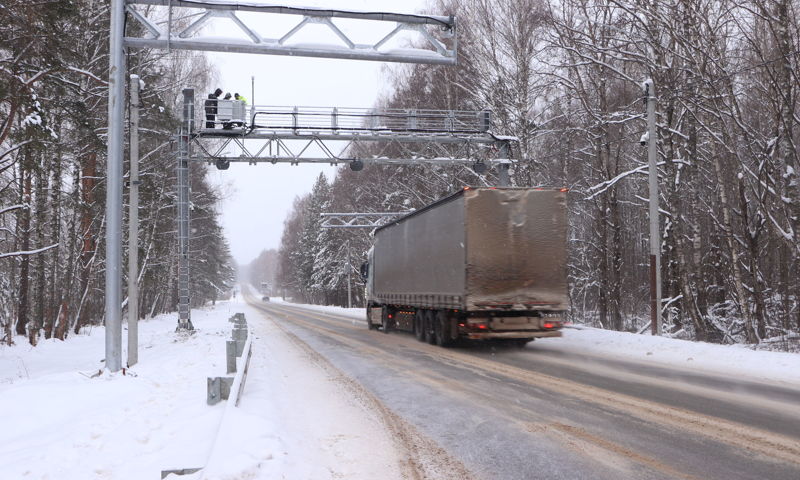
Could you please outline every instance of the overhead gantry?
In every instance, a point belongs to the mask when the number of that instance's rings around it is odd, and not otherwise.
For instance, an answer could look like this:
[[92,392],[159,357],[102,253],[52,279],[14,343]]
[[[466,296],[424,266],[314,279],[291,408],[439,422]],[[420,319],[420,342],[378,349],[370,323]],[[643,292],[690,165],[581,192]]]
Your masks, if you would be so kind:
[[[331,164],[348,163],[353,170],[361,170],[366,164],[385,165],[432,164],[468,164],[481,175],[494,165],[500,185],[507,185],[511,137],[501,137],[492,133],[492,111],[412,109],[366,109],[331,107],[251,106],[247,111],[235,101],[221,100],[208,111],[225,110],[234,113],[212,121],[195,120],[191,123],[198,126],[190,136],[191,145],[190,160],[210,162],[221,169],[227,169],[232,162],[257,163],[326,163]],[[356,146],[368,143],[378,145],[369,156],[359,156]],[[193,91],[186,90],[184,101],[194,106]]]
[[356,229],[366,228],[370,229],[379,227],[396,218],[413,212],[413,210],[402,212],[382,212],[360,213],[321,213],[322,221],[320,225],[323,228],[341,228]]
[[[134,48],[177,49],[207,51],[365,60],[391,62],[455,65],[457,60],[456,25],[454,16],[445,16],[359,11],[339,9],[287,6],[244,2],[233,3],[213,0],[126,0],[127,11],[143,28],[140,36],[125,36],[125,45]],[[395,27],[379,32],[365,43],[358,43],[339,23],[342,19],[367,22],[391,22]],[[241,38],[235,39],[200,34],[203,27],[214,24],[217,19],[232,20],[241,33]],[[313,25],[324,25],[337,40],[334,44],[302,43],[300,33]],[[277,15],[300,20],[279,31],[277,36],[264,36],[261,31],[264,18]],[[421,48],[402,48],[392,41],[400,37],[406,31],[420,39]],[[134,9],[134,5],[158,7],[160,11]]]
[[[124,49],[190,50],[452,65],[457,63],[457,22],[453,16],[402,14],[299,7],[213,0],[111,0],[110,33],[109,108],[106,205],[106,266],[105,281],[106,367],[113,372],[121,368],[122,205],[125,83],[127,79]],[[362,130],[339,128],[269,128],[261,123],[271,110],[254,118],[239,132],[210,132],[195,128],[194,93],[184,90],[183,121],[179,133],[178,184],[179,248],[178,287],[178,330],[192,330],[189,303],[189,201],[188,172],[190,161],[258,161],[298,163],[302,161],[348,162],[355,167],[367,162],[384,163],[438,163],[453,162],[472,163],[477,172],[487,166],[476,153],[486,149],[499,154],[485,156],[501,167],[498,173],[502,183],[507,177],[508,139],[494,136],[487,130],[472,132],[457,131],[441,117],[442,126],[427,132],[417,129],[381,128]],[[397,151],[408,153],[408,158],[382,158],[364,159],[347,156],[354,144],[362,141],[378,141],[398,146]],[[376,32],[374,40],[355,39],[347,33],[346,21],[387,25],[386,29],[366,29]],[[301,33],[313,25],[321,25],[332,33],[328,44],[304,43]],[[203,27],[214,24],[218,20],[234,22],[241,38],[224,37],[202,31]],[[203,143],[206,139],[227,137],[228,145],[235,144],[242,152],[235,159]],[[289,20],[282,29],[270,24],[269,35],[264,33],[260,18],[271,16]],[[404,48],[405,35],[415,35],[417,48]],[[415,115],[419,121],[422,115],[407,110],[399,120],[409,122]],[[336,113],[331,118],[353,120],[360,124],[362,120]],[[306,141],[300,148],[289,148],[289,140]],[[384,120],[396,119],[394,112],[385,112]],[[336,151],[333,147],[337,141],[349,142]],[[314,148],[324,152],[314,157],[308,155]],[[459,118],[462,113],[454,112],[444,117]],[[136,337],[128,341],[136,346]],[[252,147],[254,141],[263,146]]]

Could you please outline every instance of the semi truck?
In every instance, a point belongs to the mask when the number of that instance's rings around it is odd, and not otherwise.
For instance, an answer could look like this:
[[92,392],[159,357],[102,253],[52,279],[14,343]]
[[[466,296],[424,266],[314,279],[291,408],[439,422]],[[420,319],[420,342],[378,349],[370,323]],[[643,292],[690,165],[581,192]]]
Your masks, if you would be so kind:
[[568,304],[566,271],[567,251],[567,234],[566,189],[464,187],[455,193],[376,229],[373,244],[362,270],[366,286],[366,320],[369,328],[387,333],[393,330],[412,331],[418,340],[447,347],[460,339],[481,340],[498,339],[522,346],[536,338],[560,336]]

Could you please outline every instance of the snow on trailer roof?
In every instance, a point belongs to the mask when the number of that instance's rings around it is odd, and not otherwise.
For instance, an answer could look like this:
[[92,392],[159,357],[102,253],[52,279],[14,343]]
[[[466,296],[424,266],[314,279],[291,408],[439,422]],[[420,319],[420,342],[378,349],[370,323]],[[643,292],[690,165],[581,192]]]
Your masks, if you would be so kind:
[[411,217],[426,211],[442,204],[453,200],[461,195],[466,191],[471,190],[526,190],[567,192],[568,188],[548,187],[479,187],[465,186],[451,194],[444,197],[430,204],[406,214],[379,227],[375,228],[374,234],[383,229],[400,223]]

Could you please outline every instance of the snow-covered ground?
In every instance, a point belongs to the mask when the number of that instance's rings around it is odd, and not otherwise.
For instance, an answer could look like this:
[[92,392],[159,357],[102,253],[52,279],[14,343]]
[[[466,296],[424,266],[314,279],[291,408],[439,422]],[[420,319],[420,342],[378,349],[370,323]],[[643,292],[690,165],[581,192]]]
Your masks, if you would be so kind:
[[[104,331],[102,327],[64,341],[44,341],[33,349],[21,338],[14,347],[0,346],[0,409],[3,420],[0,430],[0,479],[159,479],[161,470],[206,467],[195,475],[169,478],[219,479],[263,478],[267,479],[400,478],[400,459],[379,419],[299,346],[246,304],[234,302],[220,302],[216,307],[192,311],[196,334],[185,336],[174,333],[175,315],[165,315],[140,323],[140,363],[123,373],[91,376],[101,370],[104,353]],[[228,408],[225,402],[210,407],[206,403],[206,377],[225,375],[225,340],[230,334],[229,316],[240,311],[247,315],[255,339],[250,371],[239,408]]]
[[[652,336],[648,334],[636,334],[612,331],[576,325],[563,329],[563,337],[542,339],[530,344],[527,348],[592,355],[602,357],[636,361],[661,366],[751,379],[755,380],[800,385],[800,354],[768,351],[754,351],[743,345],[721,345]],[[329,313],[349,318],[357,322],[364,322],[364,309],[300,304],[290,304],[297,307]],[[272,302],[282,302],[281,298],[272,298]]]
[[[158,478],[162,470],[204,466],[199,473],[182,477],[196,479],[375,479],[404,478],[403,458],[377,412],[349,386],[341,374],[258,311],[240,301],[220,302],[216,307],[192,311],[197,333],[187,336],[174,333],[175,315],[166,315],[140,323],[140,364],[123,373],[93,375],[102,369],[104,331],[101,327],[63,342],[49,340],[32,349],[21,337],[17,346],[0,348],[0,411],[4,412],[0,435],[0,479],[133,479]],[[675,368],[800,385],[800,355],[751,350],[740,346],[722,346],[579,327],[565,329],[563,338],[539,340],[527,348],[592,355],[598,358],[616,358]],[[249,374],[239,408],[206,405],[206,377],[225,374],[225,340],[230,333],[229,317],[236,312],[245,312],[254,336],[254,350]],[[363,323],[364,309],[296,305],[341,316],[343,321]]]

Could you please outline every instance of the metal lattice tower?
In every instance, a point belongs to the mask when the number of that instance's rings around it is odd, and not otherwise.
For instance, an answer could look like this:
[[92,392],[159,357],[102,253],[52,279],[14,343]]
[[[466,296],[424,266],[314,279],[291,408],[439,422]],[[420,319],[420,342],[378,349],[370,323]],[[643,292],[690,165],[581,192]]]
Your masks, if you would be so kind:
[[190,271],[189,257],[190,213],[189,150],[191,132],[194,130],[194,89],[183,89],[183,111],[184,121],[179,132],[179,153],[177,165],[177,179],[178,185],[177,210],[178,252],[179,257],[178,274],[178,310],[179,316],[178,329],[193,330],[190,311],[190,291],[189,287]]

